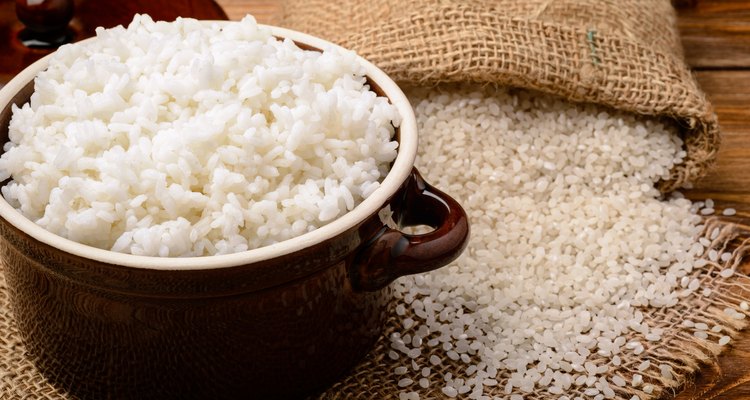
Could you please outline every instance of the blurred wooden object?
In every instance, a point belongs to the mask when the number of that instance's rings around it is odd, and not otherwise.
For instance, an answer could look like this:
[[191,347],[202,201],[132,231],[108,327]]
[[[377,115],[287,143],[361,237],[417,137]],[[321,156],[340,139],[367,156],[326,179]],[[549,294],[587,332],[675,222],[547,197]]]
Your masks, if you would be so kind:
[[259,23],[268,24],[273,24],[278,21],[282,10],[281,6],[282,0],[217,0],[226,13],[230,20],[238,20],[249,13],[253,15]]
[[[116,1],[88,0],[48,0],[29,2],[29,0],[0,0],[0,85],[8,81],[18,72],[33,62],[53,51],[55,47],[28,47],[19,40],[19,33],[25,30],[16,13],[16,3],[21,4],[21,17],[39,30],[46,24],[56,24],[61,20],[69,17],[63,14],[69,11],[67,6],[74,2],[74,15],[66,34],[73,42],[95,35],[95,28],[100,26],[109,27],[128,24],[136,13],[147,13],[157,20],[174,20],[177,16],[191,17],[202,19],[228,19],[222,8],[212,0],[138,0]],[[27,41],[36,37],[32,35],[23,37]],[[45,13],[46,8],[51,14]]]
[[685,4],[678,5],[679,17],[679,25],[688,63],[695,68],[716,70],[725,69],[746,69],[750,64],[750,2],[743,0],[692,0]]
[[[746,216],[750,215],[750,2],[741,0],[692,0],[690,5],[678,7],[678,21],[687,60],[694,69],[697,79],[713,104],[724,136],[716,168],[691,191],[687,193],[690,198],[697,199],[713,198],[718,204],[735,207]],[[732,340],[732,347],[698,373],[693,382],[689,384],[676,396],[676,400],[731,400],[750,399],[750,329],[744,331],[737,340]],[[743,272],[750,273],[750,266],[746,262]]]

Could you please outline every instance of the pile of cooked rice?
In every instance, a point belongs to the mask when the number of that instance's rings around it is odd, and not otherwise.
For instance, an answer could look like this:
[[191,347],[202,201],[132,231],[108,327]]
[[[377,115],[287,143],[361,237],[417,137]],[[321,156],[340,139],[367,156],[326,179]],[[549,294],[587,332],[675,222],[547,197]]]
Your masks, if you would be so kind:
[[142,14],[126,28],[98,29],[96,41],[62,46],[35,80],[35,91],[29,103],[13,109],[9,140],[0,159],[0,179],[13,179],[1,189],[6,200],[32,220],[49,231],[81,243],[125,253],[156,256],[196,256],[233,253],[268,245],[309,232],[343,215],[375,191],[396,156],[397,143],[391,139],[401,119],[394,106],[368,89],[364,68],[353,53],[333,48],[321,52],[300,50],[291,40],[278,40],[250,16],[237,23],[207,25],[191,19],[179,19],[173,23],[157,22]]

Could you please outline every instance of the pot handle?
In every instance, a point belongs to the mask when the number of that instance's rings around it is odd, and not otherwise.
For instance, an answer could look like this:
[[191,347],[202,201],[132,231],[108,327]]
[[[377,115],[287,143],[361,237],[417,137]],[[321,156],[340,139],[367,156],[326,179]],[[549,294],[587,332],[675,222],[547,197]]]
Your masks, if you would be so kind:
[[364,243],[355,256],[350,271],[350,278],[354,289],[362,291],[375,291],[383,288],[400,276],[430,271],[446,265],[458,257],[467,245],[469,237],[468,217],[456,200],[426,183],[415,167],[407,181],[392,200],[389,205],[393,211],[393,220],[401,227],[427,225],[435,229],[431,232],[414,235],[404,233],[387,225],[381,220],[384,224],[371,239]]

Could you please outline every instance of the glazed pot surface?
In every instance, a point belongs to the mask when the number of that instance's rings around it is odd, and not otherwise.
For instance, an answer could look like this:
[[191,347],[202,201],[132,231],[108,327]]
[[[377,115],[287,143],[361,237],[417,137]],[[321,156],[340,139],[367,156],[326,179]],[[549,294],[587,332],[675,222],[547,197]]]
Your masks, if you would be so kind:
[[389,293],[387,288],[371,292],[357,292],[349,285],[346,260],[333,262],[318,273],[275,288],[224,297],[175,299],[136,296],[111,292],[79,283],[49,271],[44,265],[30,259],[7,241],[3,241],[2,254],[14,310],[28,350],[40,370],[57,384],[84,398],[181,398],[249,398],[290,398],[321,389],[344,373],[364,355],[378,337],[384,319]]

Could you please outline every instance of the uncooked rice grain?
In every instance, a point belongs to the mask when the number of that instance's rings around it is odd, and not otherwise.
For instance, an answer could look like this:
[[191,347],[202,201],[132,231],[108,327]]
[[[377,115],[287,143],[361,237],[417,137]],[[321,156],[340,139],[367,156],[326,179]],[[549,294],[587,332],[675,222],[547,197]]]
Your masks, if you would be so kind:
[[[445,358],[465,360],[471,374],[432,380],[431,387],[447,396],[457,396],[461,389],[479,398],[490,390],[482,384],[487,378],[496,379],[510,399],[552,397],[559,393],[609,399],[623,394],[618,387],[643,385],[643,375],[633,376],[631,383],[611,376],[615,356],[638,359],[646,347],[638,341],[628,341],[633,334],[648,340],[661,341],[664,331],[648,325],[641,310],[674,306],[683,297],[700,290],[701,281],[692,279],[691,271],[708,265],[698,258],[712,246],[696,241],[703,228],[699,213],[702,209],[680,195],[664,198],[653,186],[685,157],[681,141],[669,125],[588,105],[575,105],[537,93],[489,88],[453,88],[428,90],[418,88],[411,93],[421,135],[417,164],[428,180],[455,196],[466,207],[472,226],[472,237],[466,252],[450,266],[419,276],[398,279],[394,291],[409,318],[401,335],[421,329],[425,342],[438,337]],[[672,376],[674,371],[642,360],[636,370]],[[649,394],[655,389],[649,383],[642,390]],[[401,352],[413,351],[408,344]],[[428,362],[417,357],[412,362]]]
[[265,246],[307,233],[345,214],[376,190],[396,155],[397,142],[391,140],[401,117],[388,100],[368,90],[364,69],[354,53],[333,48],[321,52],[300,50],[291,40],[277,40],[250,16],[237,23],[207,25],[193,19],[178,19],[172,23],[154,21],[138,14],[127,28],[98,29],[96,41],[63,46],[51,57],[48,68],[38,74],[31,102],[20,108],[14,106],[5,152],[0,159],[0,180],[14,178],[1,189],[6,200],[24,215],[51,232],[82,243],[119,252],[153,256],[197,256],[232,253]]

